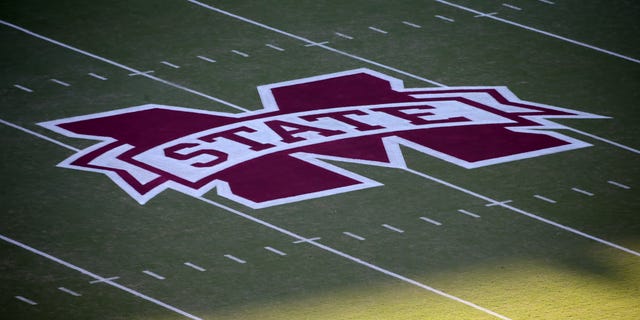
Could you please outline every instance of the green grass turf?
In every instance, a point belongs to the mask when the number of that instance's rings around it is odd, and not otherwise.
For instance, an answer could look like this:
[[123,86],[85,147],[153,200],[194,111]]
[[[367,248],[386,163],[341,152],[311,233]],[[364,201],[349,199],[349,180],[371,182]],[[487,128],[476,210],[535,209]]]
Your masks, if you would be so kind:
[[[54,167],[73,152],[4,125],[0,127],[0,178],[0,233],[105,277],[121,276],[116,282],[206,319],[493,319],[490,315],[403,282],[307,244],[292,244],[293,238],[177,192],[165,191],[142,207],[103,175]],[[640,258],[498,207],[485,207],[485,201],[401,170],[342,163],[332,163],[385,184],[379,187],[257,210],[250,209],[210,192],[206,197],[306,237],[322,236],[320,242],[386,269],[411,278],[514,319],[635,319],[640,317]],[[506,85],[522,99],[613,117],[606,120],[562,120],[563,124],[637,148],[640,144],[638,108],[640,73],[638,64],[484,18],[432,1],[207,1],[206,3],[313,40],[448,85]],[[366,67],[403,79],[407,87],[426,87],[430,84],[315,47],[304,47],[305,43],[178,0],[157,2],[141,1],[8,1],[0,5],[0,19],[140,70],[155,70],[157,76],[253,110],[262,108],[255,86],[357,68]],[[472,170],[464,169],[403,147],[409,167],[498,200],[513,200],[514,206],[635,250],[640,250],[639,179],[638,155],[567,130],[562,133],[592,143],[594,147]],[[151,103],[236,113],[232,108],[136,75],[1,25],[0,118],[82,149],[94,142],[63,137],[35,125],[39,122]],[[104,284],[88,284],[93,279],[3,241],[0,245],[0,314],[7,319],[183,319],[180,315]],[[500,1],[461,1],[457,3],[636,58],[640,57],[638,42],[640,7],[635,2],[557,1],[554,6],[537,1],[513,0],[523,11],[505,8]],[[141,273],[147,269],[167,277],[162,282]],[[223,257],[229,253],[248,261],[243,266]],[[18,294],[39,302],[33,307],[14,298]],[[553,205],[533,198],[536,193],[559,201]],[[284,258],[264,250],[267,245],[288,253]],[[423,215],[444,223],[437,227],[418,219]],[[380,227],[386,223],[405,230],[401,235]],[[182,265],[188,261],[208,269],[203,273]],[[609,179],[632,186],[629,191],[608,184]],[[570,190],[573,186],[594,192],[593,198]],[[70,288],[83,294],[74,298],[56,288]],[[479,220],[459,213],[462,208],[483,216]],[[367,238],[363,242],[343,235],[346,230]],[[89,71],[109,77],[106,82],[86,76]],[[50,83],[51,77],[71,83],[69,88]],[[182,66],[176,70],[160,64],[163,59]],[[212,64],[196,58],[199,54],[218,60]],[[229,52],[234,49],[249,53],[247,59]],[[34,89],[33,93],[21,92],[14,83]],[[286,49],[282,52],[266,47],[267,42]],[[369,25],[386,30],[388,34],[372,32]],[[435,14],[455,19],[453,24],[437,18]],[[353,40],[341,38],[335,32],[351,35]],[[412,29],[401,21],[422,25]]]

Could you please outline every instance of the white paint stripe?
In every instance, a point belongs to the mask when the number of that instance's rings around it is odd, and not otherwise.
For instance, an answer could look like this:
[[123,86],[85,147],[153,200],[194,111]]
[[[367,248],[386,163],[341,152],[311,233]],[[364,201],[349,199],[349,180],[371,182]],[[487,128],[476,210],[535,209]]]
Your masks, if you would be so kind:
[[18,84],[14,84],[14,87],[26,92],[31,93],[33,92],[33,90],[24,86]]
[[355,239],[360,240],[358,241],[363,241],[367,239],[365,238],[350,232],[343,232],[343,234]]
[[246,262],[246,261],[229,254],[225,254],[227,255],[223,255],[227,258],[237,262],[241,264],[245,264]]
[[513,200],[507,200],[505,201],[489,203],[485,205],[486,207],[499,206],[504,206],[502,205],[507,204],[513,202]]
[[570,190],[572,190],[579,193],[589,196],[594,196],[594,194],[590,192],[574,187]]
[[608,183],[621,188],[626,189],[631,189],[631,187],[618,182],[613,181],[609,180]]
[[[298,40],[310,44],[315,44],[315,42],[303,37],[278,29],[267,25],[226,11],[203,3],[196,0],[186,0],[189,2],[212,11],[214,11],[256,26],[281,34]],[[326,50],[369,64],[407,76],[419,80],[438,86],[447,87],[440,83],[393,67],[380,63],[352,54],[324,45],[317,45]]]
[[382,228],[383,227],[390,230],[400,233],[404,233],[404,230],[400,229],[390,225],[386,224],[382,224]]
[[497,12],[490,12],[492,13],[488,13],[482,14],[474,15],[475,18],[484,17],[488,16],[497,15]]
[[184,265],[190,267],[194,269],[202,272],[206,271],[206,269],[197,265],[194,264],[190,262],[185,262]]
[[[594,50],[636,63],[640,63],[640,60],[636,59],[601,48],[578,41],[574,40],[558,35],[538,29],[521,24],[508,20],[504,19],[491,15],[486,15],[486,17],[491,19],[512,25],[521,28],[548,36],[580,46]],[[446,1],[442,0],[433,0],[449,6],[450,6],[473,13],[483,15],[484,13],[476,10]]]
[[420,219],[429,223],[433,224],[437,226],[441,226],[443,224],[435,220],[425,217],[421,217],[418,219]]
[[151,74],[155,72],[154,70],[149,70],[147,71],[142,71],[130,73],[129,72],[128,76],[134,76],[143,75],[147,75]]
[[81,150],[63,143],[59,141],[53,139],[46,136],[25,128],[4,120],[0,118],[0,123],[4,124],[10,127],[17,129],[34,136],[45,140],[51,142],[68,149],[77,152]]
[[416,28],[421,28],[423,27],[419,25],[411,22],[406,21],[402,21],[403,24]]
[[267,47],[274,49],[278,51],[284,51],[286,50],[282,48],[274,45],[272,44],[266,44]]
[[321,41],[323,42],[311,43],[304,45],[304,47],[310,47],[317,46],[321,46],[329,43],[329,41]]
[[351,40],[355,39],[353,37],[339,32],[335,32],[336,35],[343,38],[350,40]]
[[71,86],[70,84],[60,80],[56,79],[51,79],[49,80],[57,84],[67,87]]
[[435,15],[435,17],[448,22],[455,22],[455,20],[441,15]]
[[173,68],[178,69],[181,67],[179,66],[174,64],[167,61],[161,61],[161,63],[165,65]]
[[[0,24],[4,25],[23,32],[30,35],[65,48],[90,57],[131,72],[140,73],[140,71],[117,62],[77,48],[44,36],[0,19]],[[140,74],[147,78],[190,93],[228,106],[243,111],[247,111],[249,110],[226,101],[197,91],[172,82],[147,74]]]
[[131,289],[127,287],[106,279],[98,275],[72,264],[53,256],[22,243],[0,234],[0,239],[36,254],[43,257],[88,276],[97,280],[104,280],[105,283],[138,297],[153,303],[164,308],[172,311],[194,320],[202,320],[201,318],[197,317],[175,307]]
[[[614,248],[640,257],[640,252],[635,251],[608,241],[602,239],[588,234],[578,230],[539,216],[509,205],[504,205],[502,207],[525,216],[556,227],[575,234]],[[407,171],[432,181],[462,192],[474,197],[490,202],[495,202],[496,200],[456,185],[418,171],[408,168],[403,169]]]
[[88,75],[97,79],[102,80],[108,80],[108,78],[94,73],[88,73]]
[[505,3],[502,3],[502,6],[515,10],[520,11],[522,11],[522,8],[518,7],[517,6]]
[[31,305],[36,305],[38,304],[34,301],[30,299],[26,298],[22,296],[16,296],[14,297],[21,301],[22,301]]
[[540,195],[538,195],[537,194],[533,196],[536,198],[553,204],[557,203],[557,201],[551,199]]
[[[504,320],[512,320],[505,316],[465,300],[406,277],[370,263],[323,244],[313,241],[309,241],[310,244],[319,248],[376,271],[431,292],[444,297],[466,305],[470,307]],[[299,240],[306,241],[307,238],[283,228],[276,226],[265,221],[252,216],[203,197],[196,197],[197,199],[249,220]]]
[[113,276],[115,277],[104,278],[96,280],[91,281],[88,283],[93,284],[100,283],[108,281],[116,280],[120,278],[119,276]]
[[165,280],[166,278],[153,272],[148,270],[141,271],[150,276],[159,280]]
[[458,212],[459,212],[466,215],[470,216],[474,218],[480,218],[481,216],[477,214],[473,213],[463,209],[459,209]]
[[618,147],[637,154],[640,154],[640,150],[629,147],[621,144],[601,137],[582,131],[572,128],[563,126],[561,129],[566,129],[594,139]]
[[74,291],[66,288],[64,287],[59,287],[58,289],[61,291],[73,296],[77,297],[82,296],[81,294]]
[[555,3],[551,1],[547,0],[538,0],[541,2],[548,4],[554,5]]
[[307,242],[311,242],[322,239],[319,237],[313,237],[315,238],[303,239],[292,242],[295,244],[303,243]]
[[206,57],[207,56],[198,55],[197,58],[198,58],[205,61],[212,63],[215,63],[216,61],[216,60]]
[[281,251],[276,249],[269,246],[263,248],[265,249],[272,252],[277,254],[281,256],[286,256],[287,254]]
[[239,55],[246,58],[247,57],[249,57],[249,54],[236,50],[231,50],[232,53]]
[[371,26],[368,27],[368,28],[373,31],[384,34],[388,34],[388,32],[384,30]]

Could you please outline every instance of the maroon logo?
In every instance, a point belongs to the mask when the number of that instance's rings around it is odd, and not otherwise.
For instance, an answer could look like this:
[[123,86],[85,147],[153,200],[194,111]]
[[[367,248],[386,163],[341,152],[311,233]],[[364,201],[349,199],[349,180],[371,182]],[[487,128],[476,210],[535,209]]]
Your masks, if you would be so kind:
[[600,116],[520,100],[505,87],[461,87],[405,89],[400,80],[368,69],[359,69],[257,87],[265,109],[239,114],[224,113],[150,104],[107,112],[45,122],[40,125],[67,136],[102,141],[61,162],[62,167],[104,173],[140,203],[144,203],[168,187],[198,197],[214,188],[218,194],[253,208],[259,208],[381,185],[377,182],[325,162],[331,160],[397,168],[406,168],[399,144],[469,169],[585,147],[589,144],[549,130],[562,127],[546,119],[555,118],[600,118]]

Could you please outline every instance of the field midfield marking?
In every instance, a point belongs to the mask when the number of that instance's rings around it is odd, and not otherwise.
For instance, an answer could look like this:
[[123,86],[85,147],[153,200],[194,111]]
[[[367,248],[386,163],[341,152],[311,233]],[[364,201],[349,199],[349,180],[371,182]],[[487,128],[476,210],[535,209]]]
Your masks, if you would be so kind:
[[166,278],[158,274],[148,270],[141,271],[150,276],[159,280],[165,280]]
[[442,223],[432,219],[431,219],[423,216],[422,215],[419,219],[435,225],[437,226],[441,226],[442,224]]
[[94,78],[101,80],[108,80],[108,78],[101,75],[100,75],[93,73],[88,73],[88,75]]
[[65,87],[67,87],[72,86],[69,83],[53,78],[51,79],[50,80],[50,81]]
[[38,303],[32,300],[22,296],[15,296],[15,298],[28,304],[33,305],[37,305]]
[[31,93],[35,91],[31,89],[19,84],[14,84],[13,86],[16,88],[26,92]]
[[235,50],[231,50],[232,53],[239,55],[246,58],[250,56],[250,55],[244,52],[237,50],[233,49]]
[[205,61],[212,63],[215,63],[216,61],[216,60],[206,57],[207,56],[198,55],[197,58],[198,58]]
[[350,40],[352,40],[355,38],[353,37],[339,32],[335,32],[335,36],[336,35],[343,38]]
[[321,42],[317,42],[309,43],[303,46],[305,47],[322,46],[329,43],[329,41],[323,41]]
[[161,63],[172,68],[178,69],[181,67],[177,65],[167,61],[161,61]]
[[369,29],[376,32],[384,34],[388,34],[388,32],[384,30],[371,26],[369,26],[368,29]]
[[446,17],[441,15],[435,15],[436,18],[449,22],[453,23],[454,21],[455,23],[455,20],[451,18]]
[[554,200],[537,194],[535,195],[534,196],[534,197],[543,201],[554,204],[558,202]]
[[284,51],[286,50],[278,46],[271,44],[266,44],[264,45],[275,50],[280,51]]
[[518,7],[517,6],[506,3],[502,3],[502,6],[518,11],[522,11],[522,8]]
[[81,294],[67,288],[63,287],[58,287],[59,290],[73,296],[77,297],[82,296]]
[[589,196],[594,196],[594,193],[589,192],[575,187],[571,188],[571,190],[572,190],[579,193]]
[[458,209],[457,211],[460,213],[470,216],[474,218],[480,218],[481,216],[477,214],[471,212],[463,209]]
[[513,200],[507,200],[503,201],[497,201],[486,204],[484,205],[487,207],[498,206],[502,206],[509,203],[513,202]]
[[223,256],[238,263],[242,264],[246,264],[246,261],[242,259],[236,257],[230,254],[226,254]]
[[[640,257],[640,253],[631,249],[622,246],[594,236],[556,222],[528,212],[510,205],[506,204],[501,206],[501,207],[539,221],[556,227],[575,234],[628,253]],[[424,178],[451,188],[488,202],[496,202],[496,200],[462,187],[427,174],[406,167],[402,169],[414,174],[415,174]],[[460,212],[465,213],[459,210],[457,210]]]
[[390,225],[388,224],[382,224],[381,226],[387,229],[400,233],[404,233],[404,230],[398,228]]
[[184,265],[192,268],[201,272],[202,272],[206,271],[206,269],[197,265],[194,264],[190,262],[185,262]]
[[[136,69],[114,61],[75,47],[53,39],[42,35],[0,19],[0,24],[4,25],[40,39],[62,47],[92,58],[134,73],[140,73],[140,71]],[[203,93],[169,81],[160,78],[149,74],[140,74],[147,78],[164,84],[180,90],[188,92],[192,94],[197,95],[206,99],[217,102],[238,110],[245,111],[249,111],[249,110],[236,105],[224,100]]]
[[12,239],[1,234],[0,235],[0,239],[45,258],[51,260],[68,268],[72,269],[97,280],[103,280],[103,282],[128,293],[145,300],[194,320],[202,320],[202,319],[175,307],[170,305],[132,289],[102,277],[87,270],[79,267],[70,263],[29,246],[21,242]]
[[267,246],[263,248],[265,249],[276,254],[281,256],[285,256],[287,255],[286,253],[274,248],[270,247],[271,246]]
[[410,26],[414,28],[422,28],[422,26],[408,21],[402,21],[403,24]]
[[633,58],[611,51],[604,49],[582,42],[561,36],[556,34],[531,27],[515,22],[505,19],[497,17],[493,15],[486,14],[477,10],[473,9],[446,1],[442,0],[434,0],[434,1],[453,7],[473,13],[478,14],[491,19],[512,25],[521,28],[548,36],[580,46],[594,50],[636,63],[640,63],[640,60]]
[[615,181],[610,180],[606,182],[610,183],[609,184],[619,187],[623,189],[631,189],[631,187]]
[[306,238],[300,239],[296,241],[292,242],[295,244],[304,243],[313,243],[314,241],[321,240],[321,237],[313,237],[311,238]]
[[113,276],[113,277],[97,279],[98,280],[89,281],[89,284],[93,284],[102,283],[104,282],[116,280],[120,278],[119,276]]
[[343,232],[343,234],[352,238],[356,239],[360,241],[363,241],[367,239],[363,237],[350,232]]
[[63,147],[70,150],[77,152],[81,150],[76,148],[49,137],[33,131],[25,128],[4,120],[0,118],[0,123],[19,130],[39,138],[53,143]]

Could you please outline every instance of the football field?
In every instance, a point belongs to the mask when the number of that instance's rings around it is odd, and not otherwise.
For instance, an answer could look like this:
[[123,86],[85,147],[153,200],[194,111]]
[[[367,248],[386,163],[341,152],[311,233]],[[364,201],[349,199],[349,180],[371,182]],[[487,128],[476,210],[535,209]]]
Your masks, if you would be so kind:
[[640,319],[640,3],[635,1],[521,0],[349,0],[293,0],[235,1],[207,0],[58,1],[26,0],[0,3],[0,146],[0,319],[251,319]]

